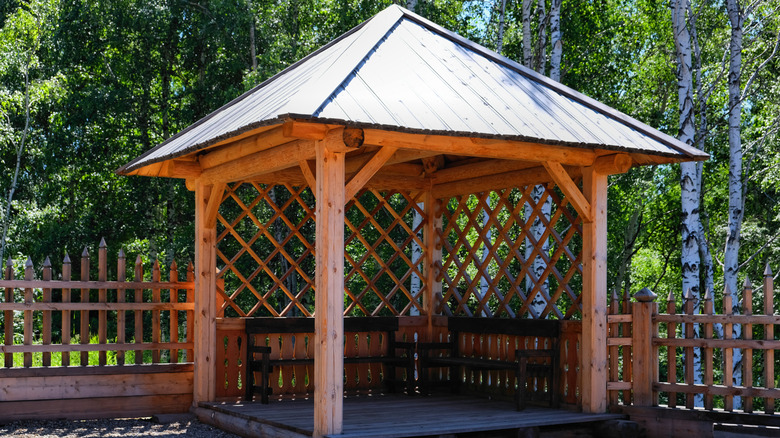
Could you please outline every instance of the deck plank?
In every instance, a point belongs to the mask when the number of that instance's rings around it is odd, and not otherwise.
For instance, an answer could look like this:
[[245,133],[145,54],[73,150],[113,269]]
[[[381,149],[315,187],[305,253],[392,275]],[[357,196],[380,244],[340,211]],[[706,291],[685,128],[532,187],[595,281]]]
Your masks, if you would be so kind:
[[[581,424],[620,418],[624,416],[612,414],[589,414],[557,409],[530,407],[523,411],[515,411],[514,403],[454,395],[425,397],[387,396],[347,397],[344,402],[344,433],[331,437],[348,438],[360,437],[369,438],[403,438],[433,435],[465,433],[522,428]],[[298,433],[303,437],[313,435],[313,400],[297,400],[293,401],[279,401],[264,405],[257,403],[202,403],[201,407]]]

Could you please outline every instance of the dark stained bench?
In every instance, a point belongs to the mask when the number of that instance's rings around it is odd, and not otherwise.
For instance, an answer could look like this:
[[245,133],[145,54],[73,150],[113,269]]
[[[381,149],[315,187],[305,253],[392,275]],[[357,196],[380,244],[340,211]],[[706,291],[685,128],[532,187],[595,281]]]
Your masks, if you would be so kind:
[[[551,407],[558,406],[558,364],[559,358],[558,341],[560,333],[560,321],[553,320],[456,317],[449,317],[448,322],[449,342],[418,343],[420,374],[420,386],[422,392],[429,393],[432,382],[428,378],[429,371],[433,368],[449,367],[450,380],[445,382],[455,391],[459,391],[461,370],[514,371],[518,382],[518,387],[514,394],[517,410],[523,410],[528,399],[539,399],[538,394],[545,395]],[[537,338],[537,348],[519,349],[514,350],[514,360],[507,357],[490,357],[488,351],[475,354],[461,351],[461,344],[464,334],[472,334],[475,339],[482,339],[486,336],[519,336]],[[530,378],[546,379],[547,391],[531,391],[525,387]]]
[[[293,357],[271,358],[272,348],[265,343],[276,341],[266,336],[272,334],[300,334],[296,342],[304,342],[304,336],[310,336],[310,342],[314,343],[314,318],[261,318],[246,319],[246,332],[248,341],[246,358],[248,374],[245,396],[245,400],[252,400],[256,391],[260,391],[262,403],[268,404],[271,391],[269,383],[274,367],[310,364],[314,363],[314,357]],[[346,339],[352,334],[382,333],[385,347],[380,355],[370,355],[348,357],[344,358],[344,364],[383,364],[386,368],[385,383],[392,392],[397,382],[394,380],[396,368],[405,368],[407,377],[404,382],[409,393],[411,393],[414,374],[414,343],[396,341],[395,337],[399,327],[398,319],[394,317],[353,317],[344,319],[344,331]],[[255,376],[257,372],[260,376],[259,381]],[[402,354],[397,354],[399,350],[403,350]]]

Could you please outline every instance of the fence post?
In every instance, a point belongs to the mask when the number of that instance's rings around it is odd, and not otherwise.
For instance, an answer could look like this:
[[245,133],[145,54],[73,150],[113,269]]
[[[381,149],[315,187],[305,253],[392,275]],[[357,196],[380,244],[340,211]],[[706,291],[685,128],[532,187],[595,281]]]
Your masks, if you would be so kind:
[[[774,292],[773,275],[769,264],[767,263],[764,274],[764,314],[770,316],[774,315]],[[764,365],[764,375],[765,387],[769,389],[775,388],[774,358],[774,350],[769,349],[765,350]],[[765,414],[773,414],[775,411],[775,399],[768,396],[765,400]],[[766,324],[764,327],[764,340],[774,340],[774,324]]]
[[657,356],[653,354],[654,349],[652,341],[656,334],[654,328],[652,318],[657,312],[657,305],[654,301],[658,296],[646,287],[633,296],[637,302],[633,303],[633,333],[632,337],[633,351],[633,362],[634,366],[633,377],[634,406],[651,406],[655,405],[653,390],[653,383],[657,378],[657,371],[658,361]]
[[[24,318],[24,345],[32,346],[33,342],[33,310],[26,310],[23,312]],[[28,257],[25,267],[25,281],[30,281],[34,280],[34,268],[32,260]],[[34,298],[33,288],[24,288],[24,304],[33,304]],[[32,363],[33,357],[32,353],[23,353],[23,363],[25,368],[32,367]]]
[[[14,314],[12,310],[6,310],[4,313],[4,345],[12,345],[14,336],[14,323],[13,325]],[[9,255],[4,272],[4,280],[12,280],[14,275],[13,268],[13,261]],[[5,302],[10,303],[14,302],[14,288],[5,288]],[[4,365],[7,369],[13,367],[13,353],[5,353],[4,358]]]

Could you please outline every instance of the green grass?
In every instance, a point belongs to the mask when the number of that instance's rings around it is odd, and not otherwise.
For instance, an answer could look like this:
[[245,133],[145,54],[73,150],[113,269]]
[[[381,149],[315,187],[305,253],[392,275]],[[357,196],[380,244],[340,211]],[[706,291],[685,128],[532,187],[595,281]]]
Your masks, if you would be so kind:
[[[95,366],[99,365],[99,351],[91,351],[87,353],[87,364],[81,364],[81,352],[71,352],[67,353],[70,358],[70,366],[77,366],[86,365]],[[152,352],[148,350],[142,351],[126,351],[124,364],[135,364],[135,354],[143,354],[143,363],[152,363]],[[32,353],[32,367],[43,367],[43,361],[44,353],[38,352]],[[106,365],[118,365],[117,351],[106,351]],[[50,353],[51,359],[51,366],[55,367],[62,366],[62,360],[63,352]],[[24,367],[24,357],[25,353],[13,353],[13,367]],[[169,351],[161,351],[160,358],[160,363],[167,363],[169,360]],[[99,344],[97,335],[90,338],[90,344]],[[76,336],[71,340],[71,344],[78,344],[80,339]],[[110,343],[116,340],[109,340]]]

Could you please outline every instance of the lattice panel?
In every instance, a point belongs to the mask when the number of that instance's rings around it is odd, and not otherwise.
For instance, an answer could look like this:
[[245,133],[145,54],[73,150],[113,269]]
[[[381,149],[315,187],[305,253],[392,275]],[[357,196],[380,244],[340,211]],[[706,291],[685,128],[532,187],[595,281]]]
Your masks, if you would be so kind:
[[265,186],[253,183],[238,183],[227,188],[218,214],[217,249],[219,277],[225,280],[224,292],[218,290],[223,300],[221,311],[226,316],[311,316],[314,308],[314,295],[313,288],[315,259],[313,241],[315,228],[313,196],[307,188],[295,188],[287,185]]
[[352,315],[404,315],[424,313],[418,294],[426,288],[422,270],[424,259],[422,255],[423,243],[422,232],[425,222],[421,195],[413,196],[407,193],[364,190],[347,204],[345,221],[348,231],[346,235],[346,255],[347,263],[345,271],[346,305],[345,313]]
[[443,314],[492,317],[492,316],[569,319],[581,312],[580,294],[582,277],[581,255],[582,227],[575,210],[553,185],[549,184],[452,198],[444,211],[442,235]]
[[[252,183],[240,183],[228,187],[219,210],[217,249],[219,277],[224,280],[224,288],[218,288],[221,304],[220,313],[227,317],[262,316],[312,316],[314,311],[315,247],[315,204],[310,189],[284,185],[268,186]],[[375,315],[406,315],[424,312],[417,293],[426,289],[421,266],[424,262],[422,232],[425,222],[421,199],[408,193],[362,190],[346,205],[345,216],[345,314],[352,316]]]

